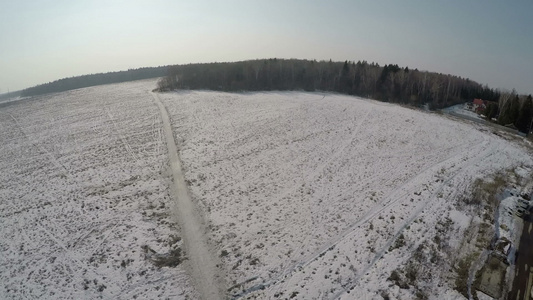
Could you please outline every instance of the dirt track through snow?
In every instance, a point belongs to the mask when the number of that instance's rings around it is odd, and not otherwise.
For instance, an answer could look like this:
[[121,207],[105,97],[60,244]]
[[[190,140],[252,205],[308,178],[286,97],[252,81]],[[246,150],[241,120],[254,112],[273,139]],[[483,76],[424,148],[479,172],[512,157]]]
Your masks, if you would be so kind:
[[176,214],[182,227],[185,244],[187,248],[186,252],[191,266],[190,271],[197,288],[203,299],[219,299],[223,298],[217,275],[217,269],[209,250],[204,233],[204,227],[200,216],[189,196],[175,142],[168,113],[165,107],[156,93],[151,93],[160,110],[163,123],[163,128],[167,145],[173,181],[171,185],[171,194],[177,203]]

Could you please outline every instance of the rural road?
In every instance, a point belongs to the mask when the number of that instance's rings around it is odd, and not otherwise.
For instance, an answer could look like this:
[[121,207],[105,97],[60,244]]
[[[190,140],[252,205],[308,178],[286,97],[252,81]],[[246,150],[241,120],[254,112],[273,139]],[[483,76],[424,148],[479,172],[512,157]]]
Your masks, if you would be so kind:
[[448,111],[444,109],[441,111],[449,115],[467,120],[481,124],[501,130],[503,130],[514,134],[518,134],[518,131],[498,124],[486,121],[487,120],[472,117],[461,114],[456,113],[452,111]]
[[224,291],[221,278],[217,276],[218,272],[214,258],[210,253],[205,234],[205,228],[200,215],[191,199],[185,182],[169,116],[167,110],[156,93],[150,92],[159,108],[163,124],[163,128],[169,155],[170,165],[173,179],[170,188],[171,196],[176,202],[177,206],[174,212],[177,217],[182,230],[182,233],[190,266],[190,274],[202,299],[211,300],[224,298]]
[[533,222],[525,220],[523,230],[519,244],[519,249],[517,253],[516,268],[516,273],[512,289],[509,293],[507,299],[512,300],[526,300],[533,299],[531,296],[531,291],[533,283],[533,257],[532,253],[533,249]]

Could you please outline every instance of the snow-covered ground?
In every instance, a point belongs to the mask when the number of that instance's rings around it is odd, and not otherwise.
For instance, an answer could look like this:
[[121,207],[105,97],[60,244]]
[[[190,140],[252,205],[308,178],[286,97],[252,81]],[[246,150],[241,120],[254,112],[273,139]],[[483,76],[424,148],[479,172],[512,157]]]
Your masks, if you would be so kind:
[[[516,146],[477,125],[468,125],[436,115],[374,101],[345,96],[310,93],[254,93],[240,94],[184,91],[160,95],[172,116],[186,176],[193,195],[207,214],[214,244],[218,247],[227,275],[231,295],[264,298],[374,299],[384,290],[394,290],[387,279],[392,271],[408,263],[415,249],[433,242],[438,225],[449,218],[454,223],[449,243],[452,248],[461,244],[461,232],[468,226],[470,217],[454,207],[469,191],[471,182],[500,170],[524,164],[531,172],[532,159],[525,149]],[[435,295],[457,295],[447,286],[441,289],[436,287],[422,287]],[[398,290],[396,295],[411,299],[413,291]],[[402,243],[395,242],[401,236]]]
[[[527,149],[479,125],[458,122],[439,115],[360,98],[328,94],[292,92],[244,93],[240,94],[199,91],[182,91],[158,94],[171,118],[176,142],[190,194],[206,219],[210,244],[219,263],[229,297],[268,299],[378,299],[386,294],[391,299],[412,299],[418,291],[434,299],[461,299],[438,259],[459,246],[472,218],[461,203],[475,180],[518,165],[530,177],[533,161]],[[197,298],[187,260],[174,267],[156,267],[149,258],[186,248],[172,207],[167,150],[159,109],[148,91],[156,87],[153,80],[94,87],[41,97],[36,100],[0,108],[0,217],[0,298],[30,299],[43,298]],[[406,270],[413,262],[427,261],[418,273],[417,284],[406,290],[388,279],[395,270]]]
[[194,298],[196,294],[182,265],[172,268],[164,267],[160,269],[145,259],[145,254],[152,254],[151,248],[159,254],[166,254],[181,247],[179,228],[169,214],[170,201],[166,174],[162,174],[167,170],[167,153],[162,135],[160,113],[151,96],[145,91],[153,89],[155,81],[146,81],[94,87],[46,96],[18,105],[11,105],[0,109],[0,263],[0,299],[114,299],[183,298],[186,294]]
[[14,104],[16,102],[25,100],[31,98],[29,97],[12,97],[14,98],[0,99],[0,107],[1,107]]

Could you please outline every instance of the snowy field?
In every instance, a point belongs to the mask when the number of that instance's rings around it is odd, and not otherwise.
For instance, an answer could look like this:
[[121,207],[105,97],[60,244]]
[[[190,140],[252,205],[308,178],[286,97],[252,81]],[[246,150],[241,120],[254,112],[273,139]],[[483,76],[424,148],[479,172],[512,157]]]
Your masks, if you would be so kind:
[[0,207],[0,299],[115,299],[182,298],[196,295],[182,266],[159,269],[144,258],[149,247],[161,255],[181,247],[179,228],[169,214],[170,201],[166,177],[163,173],[167,168],[167,156],[161,132],[160,112],[147,91],[155,85],[154,80],[114,85],[100,86],[40,97],[34,101],[2,107],[0,111]]
[[[533,159],[522,141],[495,133],[479,124],[462,123],[442,116],[365,99],[331,94],[291,92],[244,93],[240,94],[199,91],[183,91],[158,94],[169,114],[190,195],[205,220],[211,253],[218,261],[228,299],[381,299],[385,290],[390,299],[413,299],[417,291],[423,291],[432,299],[461,299],[443,268],[451,267],[441,260],[463,243],[461,239],[472,218],[461,203],[476,179],[518,167],[531,178]],[[40,97],[32,102],[25,101],[0,108],[0,273],[0,299],[134,299],[197,299],[201,297],[193,285],[202,278],[194,278],[169,187],[171,182],[161,114],[150,92],[156,84],[151,80],[88,88]],[[418,272],[416,288],[402,289],[389,278],[393,271],[406,269],[414,261],[429,261]],[[160,265],[167,258],[178,258],[175,264]]]
[[[389,295],[412,299],[413,290],[395,290],[388,278],[392,271],[407,264],[422,243],[429,250],[439,227],[450,219],[453,225],[448,234],[450,247],[458,247],[462,232],[470,221],[469,215],[456,209],[457,202],[469,193],[470,185],[475,179],[490,175],[496,171],[523,165],[531,172],[532,159],[525,148],[518,147],[475,124],[465,124],[436,115],[374,101],[339,95],[308,93],[256,93],[238,94],[184,91],[161,95],[172,117],[186,176],[193,195],[209,219],[213,241],[223,262],[231,295],[237,297],[319,299],[379,299],[381,290],[390,290]],[[460,298],[449,286],[439,287],[448,282],[436,272],[429,282],[436,285],[422,288],[429,294]]]

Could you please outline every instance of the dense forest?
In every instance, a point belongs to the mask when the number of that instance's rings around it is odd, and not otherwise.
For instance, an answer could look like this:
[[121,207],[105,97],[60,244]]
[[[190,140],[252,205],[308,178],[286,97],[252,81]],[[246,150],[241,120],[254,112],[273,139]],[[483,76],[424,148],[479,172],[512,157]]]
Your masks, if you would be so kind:
[[173,89],[206,89],[228,91],[255,90],[284,90],[327,91],[367,97],[383,101],[416,105],[428,104],[433,108],[440,108],[459,103],[470,101],[474,98],[480,98],[491,101],[497,101],[500,96],[498,92],[473,81],[455,76],[409,69],[408,67],[402,68],[397,65],[386,65],[382,66],[364,61],[354,62],[347,61],[343,62],[304,60],[268,59],[226,63],[190,64],[170,67],[168,76],[160,81],[159,86],[160,90]]
[[524,95],[519,95],[514,91],[510,92],[502,93],[497,102],[488,103],[483,113],[490,120],[496,120],[499,124],[516,128],[520,131],[526,133],[533,131],[533,100],[531,95],[526,96]]
[[21,95],[22,97],[38,95],[49,93],[59,92],[97,85],[117,83],[152,78],[161,77],[168,74],[168,66],[162,66],[158,67],[152,67],[133,69],[124,71],[101,73],[65,78],[48,83],[39,85],[22,90]]
[[451,75],[418,70],[391,64],[382,66],[364,61],[352,62],[348,61],[342,62],[291,59],[277,59],[254,60],[226,63],[193,64],[170,66],[168,75],[158,82],[158,90],[163,91],[177,89],[204,89],[226,91],[296,90],[311,91],[328,91],[371,98],[382,101],[418,106],[428,105],[432,110],[472,101],[475,97],[486,101],[488,119],[496,118],[501,125],[513,125],[525,133],[531,125],[531,97],[519,96],[514,91],[509,93],[492,89],[469,79]]

